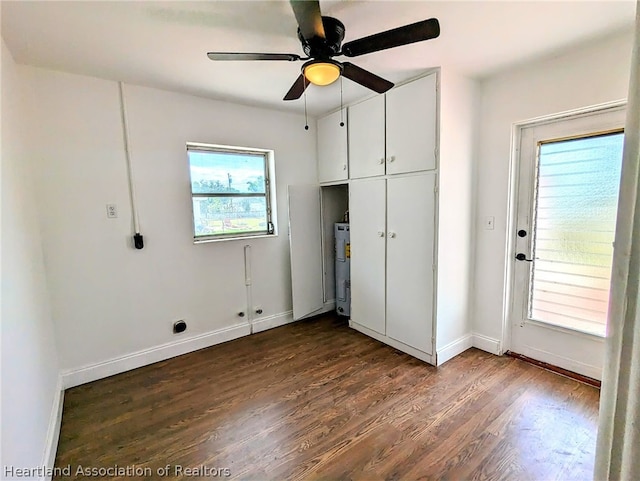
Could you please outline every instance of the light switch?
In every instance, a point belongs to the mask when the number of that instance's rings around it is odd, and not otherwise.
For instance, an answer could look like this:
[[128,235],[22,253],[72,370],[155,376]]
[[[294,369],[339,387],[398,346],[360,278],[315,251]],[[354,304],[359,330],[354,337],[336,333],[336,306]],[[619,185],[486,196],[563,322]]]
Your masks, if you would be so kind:
[[486,216],[484,219],[484,229],[487,230],[494,230],[495,217],[493,216]]

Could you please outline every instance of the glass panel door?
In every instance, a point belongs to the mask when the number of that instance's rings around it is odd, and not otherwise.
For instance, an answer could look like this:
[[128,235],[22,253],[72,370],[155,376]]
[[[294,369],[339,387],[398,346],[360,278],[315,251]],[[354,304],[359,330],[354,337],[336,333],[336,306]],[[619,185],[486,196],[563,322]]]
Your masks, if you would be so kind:
[[593,378],[600,379],[604,360],[606,323],[621,165],[625,108],[619,106],[527,125],[520,128],[515,167],[514,207],[509,258],[509,327],[508,350]]

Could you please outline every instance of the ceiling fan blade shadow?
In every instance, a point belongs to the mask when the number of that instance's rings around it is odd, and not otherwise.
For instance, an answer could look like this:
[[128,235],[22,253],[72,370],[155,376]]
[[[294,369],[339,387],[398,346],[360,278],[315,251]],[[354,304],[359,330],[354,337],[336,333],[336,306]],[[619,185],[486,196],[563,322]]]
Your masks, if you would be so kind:
[[437,19],[432,18],[379,33],[348,42],[342,46],[342,53],[348,57],[353,57],[422,41],[437,38],[440,33],[440,27]]
[[293,61],[302,59],[299,55],[293,54],[265,53],[243,53],[221,52],[209,52],[207,55],[209,59],[216,61],[247,61],[245,60],[254,61],[256,60],[261,61],[282,61],[280,60]]
[[301,34],[307,41],[313,39],[314,37],[325,38],[325,32],[318,0],[289,0],[297,21]]
[[342,75],[347,78],[353,81],[378,93],[383,93],[391,89],[394,85],[393,83],[359,67],[349,62],[342,63],[343,66]]
[[300,98],[308,86],[310,82],[305,78],[303,74],[300,74],[283,99],[286,101],[291,100],[295,100]]

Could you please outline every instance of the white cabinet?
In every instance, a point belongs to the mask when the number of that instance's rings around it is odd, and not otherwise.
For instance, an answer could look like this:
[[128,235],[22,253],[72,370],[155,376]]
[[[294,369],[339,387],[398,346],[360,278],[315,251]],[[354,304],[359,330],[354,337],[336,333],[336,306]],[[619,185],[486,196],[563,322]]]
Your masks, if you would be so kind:
[[343,222],[345,214],[348,209],[348,200],[349,192],[347,183],[327,186],[311,185],[289,185],[288,190],[288,209],[293,318],[297,320],[333,310],[335,306],[335,268],[334,223]]
[[436,168],[436,138],[437,106],[436,73],[408,83],[393,89],[387,93],[386,118],[386,151],[387,163],[386,174],[392,174],[424,170],[432,170]]
[[434,269],[435,215],[435,173],[404,177],[395,177],[387,179],[387,299],[386,308],[387,328],[386,335],[393,339],[432,355],[433,339]]
[[349,161],[350,178],[360,178],[390,174],[406,173],[437,169],[437,75],[434,73],[395,88],[386,93],[386,97],[381,95],[349,107]]
[[349,129],[348,133],[349,143],[350,178],[358,178],[385,175],[385,99],[383,95],[379,95],[349,108]]
[[[331,279],[332,225],[348,207],[350,213],[351,255],[351,327],[425,361],[439,365],[468,348],[473,341],[470,320],[473,239],[474,235],[473,152],[479,96],[477,81],[443,67],[436,72],[394,88],[387,93],[350,106],[348,130],[340,126],[340,111],[318,121],[319,179],[323,189],[333,189],[322,195],[322,214],[312,214],[313,219],[321,218],[324,241],[324,260],[304,261],[321,249],[306,238],[318,235],[311,227],[304,227],[311,213],[300,224],[301,240],[308,250],[296,247],[292,238],[292,257],[295,253],[301,260],[292,260],[292,275],[324,278],[324,311],[330,307],[334,285]],[[315,293],[298,303],[294,300],[294,311],[301,304],[308,312],[318,306],[318,284],[302,279],[310,285],[294,290],[294,296]],[[485,338],[475,347],[501,351],[500,340]]]
[[352,182],[350,189],[351,251],[351,283],[352,295],[351,318],[352,322],[420,351],[429,356],[433,353],[434,253],[435,231],[435,173],[426,173],[386,179],[370,179]]
[[349,191],[350,230],[351,240],[351,306],[352,320],[381,334],[385,334],[385,284],[386,274],[385,270],[386,234],[386,179],[370,179],[361,181],[355,181],[351,183]]
[[[318,186],[312,185],[289,185],[288,191],[289,231],[291,266],[293,310],[293,316],[295,320],[300,319],[319,311],[323,308],[323,288],[321,246],[321,225],[319,217],[321,209],[320,204],[321,197]],[[316,275],[309,275],[310,271]]]
[[[320,183],[324,183],[340,181],[348,179],[349,171],[348,172],[347,129],[347,122],[346,115],[341,116],[341,111],[336,112],[318,120],[317,125],[318,155],[318,177]],[[342,118],[344,118],[344,126],[341,126]]]

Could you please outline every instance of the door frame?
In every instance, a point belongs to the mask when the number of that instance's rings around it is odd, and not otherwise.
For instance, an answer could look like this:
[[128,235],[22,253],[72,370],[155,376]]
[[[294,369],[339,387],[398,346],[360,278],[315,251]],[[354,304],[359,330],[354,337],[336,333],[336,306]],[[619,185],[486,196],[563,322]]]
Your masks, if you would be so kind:
[[512,326],[510,321],[513,308],[513,294],[516,282],[515,273],[515,264],[517,219],[520,169],[519,163],[522,134],[523,129],[536,125],[542,125],[580,116],[601,113],[627,107],[627,99],[616,100],[587,107],[529,119],[512,124],[511,133],[508,196],[506,240],[503,296],[502,317],[502,335],[499,355],[503,354],[511,348]]

